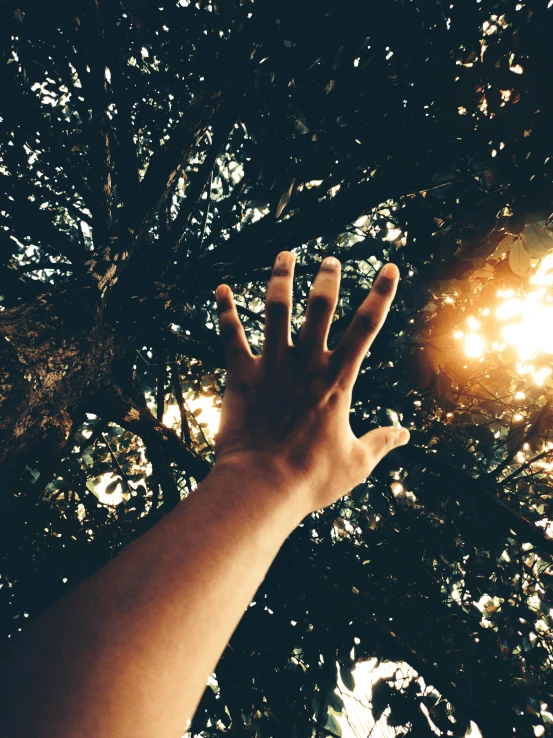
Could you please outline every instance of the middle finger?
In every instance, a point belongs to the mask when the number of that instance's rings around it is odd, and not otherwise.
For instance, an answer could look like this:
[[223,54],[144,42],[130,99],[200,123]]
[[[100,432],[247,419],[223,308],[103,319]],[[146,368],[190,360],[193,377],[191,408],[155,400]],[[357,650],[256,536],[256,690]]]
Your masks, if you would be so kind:
[[321,354],[327,349],[327,340],[331,323],[338,301],[341,276],[341,262],[334,257],[328,257],[323,260],[311,289],[308,300],[306,317],[298,341],[302,352],[306,357],[315,352]]
[[270,368],[274,362],[279,360],[287,349],[293,346],[291,338],[291,325],[292,293],[295,258],[291,252],[283,251],[278,254],[273,269],[266,296],[263,358],[266,365]]

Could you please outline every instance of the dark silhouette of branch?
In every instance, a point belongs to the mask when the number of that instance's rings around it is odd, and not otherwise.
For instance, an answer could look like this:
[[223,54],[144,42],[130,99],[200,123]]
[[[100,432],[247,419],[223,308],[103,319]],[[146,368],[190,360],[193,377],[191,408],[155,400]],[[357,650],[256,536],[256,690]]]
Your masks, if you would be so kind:
[[552,403],[548,400],[531,423],[527,433],[525,434],[522,427],[519,430],[519,437],[518,441],[505,458],[496,468],[489,472],[490,478],[497,479],[505,468],[509,466],[518,453],[523,447],[525,443],[534,437],[539,431],[542,420],[547,414]]
[[83,45],[90,71],[86,90],[89,104],[92,111],[89,161],[91,169],[89,183],[92,198],[90,210],[93,216],[95,248],[105,248],[109,246],[113,227],[112,150],[113,131],[112,124],[108,111],[110,96],[107,74],[106,40],[104,31],[105,15],[113,14],[115,10],[114,4],[93,0],[93,4],[85,15],[81,32]]
[[174,430],[168,428],[159,422],[144,403],[123,393],[119,388],[113,388],[109,395],[99,401],[105,404],[114,420],[124,428],[137,435],[144,441],[150,460],[157,465],[156,475],[163,487],[166,501],[169,500],[170,505],[175,504],[181,499],[169,465],[175,463],[188,474],[192,474],[198,483],[204,479],[211,469],[211,465],[185,445]]
[[188,107],[180,122],[172,133],[170,138],[150,162],[141,184],[137,203],[134,211],[135,217],[128,229],[135,241],[140,240],[151,225],[160,207],[165,201],[176,182],[185,164],[219,111],[222,104],[222,94],[219,90],[196,97]]
[[118,472],[122,479],[127,489],[128,494],[131,495],[133,490],[130,485],[129,481],[120,464],[110,444],[105,435],[101,432],[101,436],[108,449],[112,459],[116,467]]
[[106,57],[111,75],[112,96],[115,102],[117,112],[113,123],[115,130],[115,144],[113,151],[115,185],[118,204],[123,202],[123,212],[127,212],[134,208],[140,184],[139,172],[140,168],[137,149],[134,140],[132,113],[132,96],[129,88],[130,82],[128,73],[127,60],[124,55],[123,40],[121,32],[117,24],[115,13],[111,8],[104,20],[104,31],[106,42]]
[[472,477],[461,469],[439,459],[437,453],[410,444],[405,450],[406,457],[413,461],[431,469],[440,475],[444,486],[449,494],[454,493],[458,498],[469,497],[474,500],[475,504],[490,514],[505,527],[505,536],[511,530],[517,533],[524,541],[532,543],[543,552],[553,555],[553,539],[548,538],[542,530],[498,498],[496,491],[496,483],[486,477]]
[[191,446],[191,435],[186,413],[182,384],[180,378],[179,367],[176,362],[171,365],[171,379],[174,393],[179,409],[181,421],[181,438],[187,446]]

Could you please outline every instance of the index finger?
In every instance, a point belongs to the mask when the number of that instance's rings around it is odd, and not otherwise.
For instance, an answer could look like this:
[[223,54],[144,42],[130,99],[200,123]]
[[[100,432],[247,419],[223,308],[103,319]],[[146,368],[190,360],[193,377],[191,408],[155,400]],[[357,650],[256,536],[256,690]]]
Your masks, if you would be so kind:
[[223,344],[227,365],[227,370],[233,372],[240,369],[242,364],[254,358],[241,321],[238,315],[231,288],[227,284],[222,284],[217,287],[216,298],[220,338]]
[[330,360],[335,381],[345,387],[352,387],[356,380],[363,360],[385,321],[396,292],[399,279],[399,270],[395,264],[387,263],[380,271],[367,297],[358,309],[338,345],[331,355]]

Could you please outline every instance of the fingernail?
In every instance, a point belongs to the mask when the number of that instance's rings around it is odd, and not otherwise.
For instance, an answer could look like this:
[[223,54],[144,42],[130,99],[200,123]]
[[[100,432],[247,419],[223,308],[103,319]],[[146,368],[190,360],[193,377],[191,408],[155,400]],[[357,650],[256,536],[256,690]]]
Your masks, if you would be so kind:
[[391,263],[386,263],[380,271],[380,275],[384,277],[389,278],[395,277],[399,270],[396,265]]
[[396,429],[397,436],[396,436],[398,444],[405,444],[409,441],[410,435],[409,431],[403,427],[397,426]]
[[277,255],[276,261],[276,265],[290,265],[294,259],[293,255],[289,252],[282,252]]

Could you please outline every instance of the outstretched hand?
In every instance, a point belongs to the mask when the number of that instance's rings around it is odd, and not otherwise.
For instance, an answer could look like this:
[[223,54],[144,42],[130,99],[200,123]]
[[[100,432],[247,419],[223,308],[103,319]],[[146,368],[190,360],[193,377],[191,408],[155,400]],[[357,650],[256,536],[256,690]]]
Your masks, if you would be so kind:
[[367,478],[381,459],[394,448],[409,442],[409,430],[389,426],[372,430],[358,439],[352,431],[349,420],[353,388],[364,357],[384,323],[397,289],[399,271],[395,265],[387,264],[381,269],[371,289],[336,348],[331,351],[327,348],[327,338],[339,295],[341,264],[334,256],[324,259],[310,291],[306,318],[295,346],[292,341],[290,326],[295,258],[291,252],[283,251],[277,256],[266,296],[265,340],[261,357],[252,354],[230,288],[221,284],[216,291],[220,336],[224,346],[228,373],[216,443],[216,464],[254,465],[281,479],[304,482],[305,514],[333,503]]

